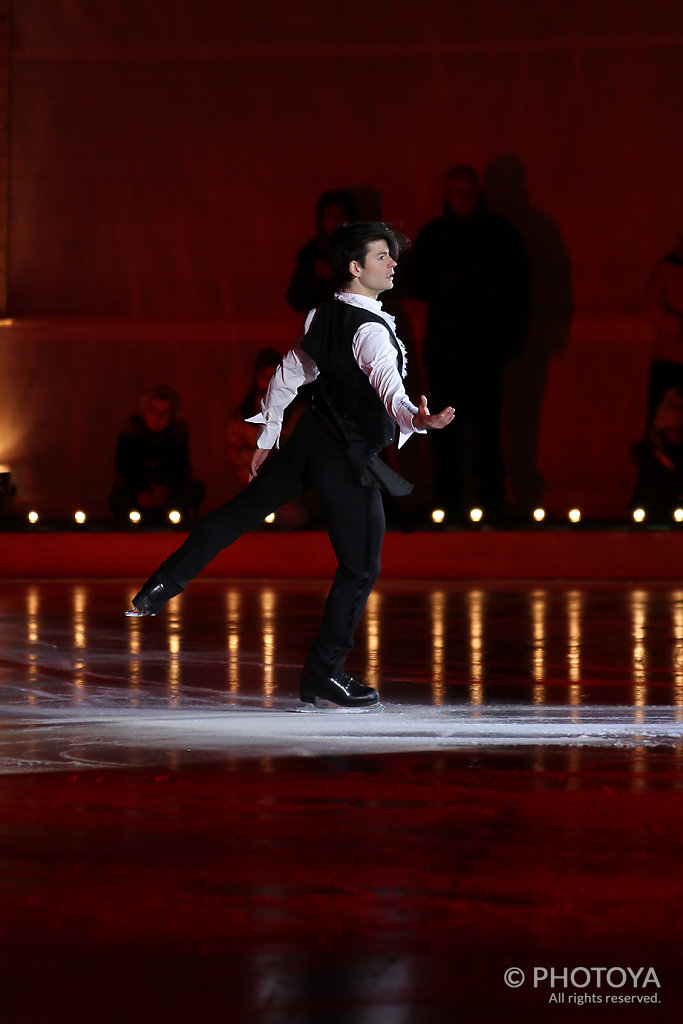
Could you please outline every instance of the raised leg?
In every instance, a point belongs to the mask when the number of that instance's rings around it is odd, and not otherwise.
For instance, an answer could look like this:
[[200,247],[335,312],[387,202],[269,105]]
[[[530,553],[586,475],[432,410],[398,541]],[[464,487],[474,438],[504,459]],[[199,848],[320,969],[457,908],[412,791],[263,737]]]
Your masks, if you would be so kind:
[[200,522],[191,532],[181,546],[160,565],[133,600],[133,606],[138,614],[157,615],[169,599],[180,593],[187,585],[219,552],[233,543],[247,530],[262,522],[266,515],[301,494],[304,489],[301,474],[295,472],[280,452],[274,452],[263,465],[257,478],[233,499],[220,507]]

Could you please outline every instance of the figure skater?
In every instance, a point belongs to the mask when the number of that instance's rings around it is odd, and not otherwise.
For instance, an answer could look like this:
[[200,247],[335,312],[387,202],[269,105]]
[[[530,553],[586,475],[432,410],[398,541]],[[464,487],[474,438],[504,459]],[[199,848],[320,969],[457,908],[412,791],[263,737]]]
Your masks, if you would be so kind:
[[[242,492],[204,519],[141,588],[128,615],[155,615],[221,551],[274,510],[312,487],[321,500],[338,566],[325,606],[320,630],[311,647],[300,675],[300,697],[308,705],[321,699],[346,708],[368,708],[378,703],[378,691],[352,678],[344,668],[362,612],[380,571],[380,555],[385,526],[382,492],[399,496],[413,489],[380,458],[380,451],[393,442],[398,424],[401,446],[413,433],[445,428],[454,418],[452,406],[430,415],[425,395],[414,406],[405,391],[406,356],[404,347],[395,334],[393,317],[383,311],[378,295],[392,288],[397,260],[409,241],[382,222],[357,222],[342,225],[334,233],[330,256],[339,288],[334,298],[308,313],[302,342],[285,355],[272,379],[255,420],[262,427],[250,465],[251,481]],[[299,387],[315,380],[313,406],[301,415],[290,438],[279,448],[278,444],[284,411],[295,397]]]

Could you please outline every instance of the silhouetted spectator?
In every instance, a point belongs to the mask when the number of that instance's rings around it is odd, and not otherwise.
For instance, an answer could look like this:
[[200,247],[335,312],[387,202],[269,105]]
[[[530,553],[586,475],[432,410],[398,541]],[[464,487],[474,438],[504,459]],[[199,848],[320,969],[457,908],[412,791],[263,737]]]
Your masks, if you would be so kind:
[[329,255],[331,238],[337,227],[343,223],[358,220],[358,208],[355,198],[349,191],[325,191],[318,200],[316,211],[317,234],[298,253],[296,267],[286,297],[290,306],[297,311],[306,313],[323,302],[333,297],[335,290],[334,276],[329,260]]
[[[275,349],[266,348],[259,351],[254,358],[251,388],[242,401],[235,409],[228,425],[228,460],[235,469],[236,478],[240,488],[246,487],[250,479],[250,464],[260,431],[260,426],[244,420],[262,412],[261,402],[265,395],[272,376],[283,357]],[[309,524],[320,516],[319,504],[312,493],[308,493],[278,509],[276,523],[282,528],[295,529]],[[305,396],[296,398],[286,411],[280,438],[283,443],[290,435],[307,402]]]
[[665,393],[656,411],[646,440],[635,447],[634,454],[639,466],[638,482],[632,501],[632,508],[643,506],[650,521],[670,522],[673,510],[683,504],[683,395],[675,388],[670,388]]
[[259,431],[259,427],[244,421],[261,411],[261,403],[271,378],[281,359],[281,354],[272,348],[266,348],[259,351],[254,359],[252,385],[248,393],[234,411],[228,425],[228,460],[235,469],[237,479],[241,488],[247,485],[250,479],[249,468]]
[[683,497],[683,369],[683,235],[676,247],[659,261],[650,279],[643,312],[656,329],[649,378],[647,411],[644,440],[633,447],[633,453],[638,466],[638,477],[630,507],[644,506],[650,520],[669,520],[673,509],[680,504]]
[[644,310],[645,315],[654,325],[656,334],[650,371],[646,435],[649,431],[663,396],[668,389],[675,388],[683,394],[683,236],[680,237],[677,247],[660,260],[650,280]]
[[192,479],[188,446],[189,432],[185,421],[176,419],[182,402],[174,388],[162,385],[148,389],[140,399],[141,413],[130,418],[118,438],[115,461],[115,486],[110,498],[110,508],[115,517],[124,520],[133,508],[143,513],[143,522],[162,524],[171,509],[177,510],[192,521],[197,520],[199,507],[205,495],[204,484]]
[[[471,167],[456,166],[447,173],[443,215],[420,230],[406,272],[406,291],[428,304],[424,353],[432,403],[438,409],[449,403],[455,407],[455,426],[431,436],[434,458],[434,498],[454,516],[464,515],[466,497],[485,509],[489,519],[501,511],[505,502],[504,469],[501,441],[502,370],[506,362],[522,351],[531,303],[529,261],[518,231],[508,220],[487,211],[477,173]],[[467,496],[465,464],[469,469],[471,493]],[[464,458],[469,444],[469,460]]]

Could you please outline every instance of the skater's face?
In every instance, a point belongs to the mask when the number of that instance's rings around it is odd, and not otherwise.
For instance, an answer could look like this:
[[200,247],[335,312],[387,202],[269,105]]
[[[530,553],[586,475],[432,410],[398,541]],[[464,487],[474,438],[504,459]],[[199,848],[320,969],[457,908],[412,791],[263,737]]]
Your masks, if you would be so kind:
[[393,288],[393,280],[394,272],[397,262],[391,256],[387,242],[383,238],[368,243],[365,257],[362,263],[352,261],[349,268],[353,279],[353,290],[369,297],[376,298],[382,292]]

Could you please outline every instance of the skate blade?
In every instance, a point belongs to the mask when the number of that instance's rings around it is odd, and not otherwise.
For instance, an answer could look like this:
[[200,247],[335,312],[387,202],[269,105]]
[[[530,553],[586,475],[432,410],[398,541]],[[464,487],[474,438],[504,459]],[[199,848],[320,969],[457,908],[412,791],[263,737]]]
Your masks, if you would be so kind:
[[126,617],[142,617],[147,616],[154,617],[153,613],[145,611],[140,611],[134,608],[128,610],[124,613]]
[[379,713],[384,710],[383,705],[378,702],[371,705],[354,707],[345,707],[323,700],[318,700],[317,704],[303,703],[296,710],[300,713],[329,714],[366,714]]

